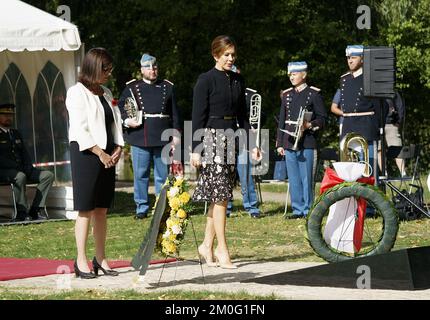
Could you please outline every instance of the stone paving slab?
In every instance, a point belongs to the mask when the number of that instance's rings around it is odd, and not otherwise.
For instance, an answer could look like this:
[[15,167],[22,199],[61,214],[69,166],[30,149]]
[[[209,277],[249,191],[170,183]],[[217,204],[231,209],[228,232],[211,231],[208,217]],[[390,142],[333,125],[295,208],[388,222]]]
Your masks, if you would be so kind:
[[379,290],[320,287],[285,285],[270,285],[254,283],[242,283],[243,280],[319,265],[322,263],[292,262],[270,262],[248,261],[235,261],[240,268],[232,270],[212,267],[202,266],[205,280],[203,283],[201,267],[197,262],[181,261],[164,265],[151,265],[144,279],[139,279],[139,272],[131,268],[116,269],[121,272],[118,277],[101,276],[96,279],[85,279],[75,278],[74,274],[54,275],[0,282],[0,287],[37,293],[47,293],[69,289],[88,290],[126,290],[133,289],[140,292],[162,292],[168,290],[180,290],[199,291],[203,290],[227,292],[245,292],[255,295],[272,295],[287,300],[376,300],[383,299],[390,300],[394,299],[405,300],[430,300],[430,289],[426,290],[407,291],[401,290]]

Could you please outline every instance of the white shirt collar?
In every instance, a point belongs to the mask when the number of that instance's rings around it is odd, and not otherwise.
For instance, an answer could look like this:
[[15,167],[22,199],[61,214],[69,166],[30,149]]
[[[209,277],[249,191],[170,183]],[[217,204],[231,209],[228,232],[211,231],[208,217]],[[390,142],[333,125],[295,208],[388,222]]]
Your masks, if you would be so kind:
[[354,72],[352,72],[353,77],[355,78],[359,76],[363,73],[363,69],[362,67],[360,68]]
[[302,84],[294,88],[299,92],[300,92],[305,89],[308,85],[305,83]]
[[152,81],[142,78],[143,81],[148,84],[153,84],[157,81],[156,80]]

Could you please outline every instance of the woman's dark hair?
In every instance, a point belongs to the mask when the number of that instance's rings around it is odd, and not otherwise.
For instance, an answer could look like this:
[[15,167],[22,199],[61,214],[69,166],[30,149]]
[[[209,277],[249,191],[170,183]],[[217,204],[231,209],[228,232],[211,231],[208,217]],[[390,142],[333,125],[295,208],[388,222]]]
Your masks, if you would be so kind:
[[93,87],[102,77],[104,72],[110,71],[108,70],[113,68],[112,67],[113,60],[111,55],[103,48],[99,47],[97,48],[93,48],[88,51],[83,60],[78,80],[88,88]]
[[222,55],[224,51],[230,47],[234,47],[237,51],[237,47],[235,42],[232,37],[225,35],[220,35],[215,38],[212,42],[211,47],[211,52],[213,56],[218,57]]

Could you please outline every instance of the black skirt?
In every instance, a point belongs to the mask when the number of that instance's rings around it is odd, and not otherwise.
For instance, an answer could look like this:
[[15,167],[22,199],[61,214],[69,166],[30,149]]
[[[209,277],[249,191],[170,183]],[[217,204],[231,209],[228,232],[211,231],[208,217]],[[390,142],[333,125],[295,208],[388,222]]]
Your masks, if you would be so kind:
[[[233,191],[236,175],[235,165],[236,153],[236,149],[234,139],[232,140],[226,136],[221,134],[217,135],[215,129],[205,129],[205,135],[203,141],[204,148],[201,167],[194,194],[191,199],[196,202],[218,202],[231,200],[233,197]],[[230,147],[227,146],[229,141]]]
[[79,146],[77,142],[73,141],[70,144],[71,169],[72,173],[73,194],[74,210],[79,211],[89,211],[98,208],[110,208],[114,197],[115,187],[115,167],[113,167],[106,169],[97,156],[89,150],[79,151]]

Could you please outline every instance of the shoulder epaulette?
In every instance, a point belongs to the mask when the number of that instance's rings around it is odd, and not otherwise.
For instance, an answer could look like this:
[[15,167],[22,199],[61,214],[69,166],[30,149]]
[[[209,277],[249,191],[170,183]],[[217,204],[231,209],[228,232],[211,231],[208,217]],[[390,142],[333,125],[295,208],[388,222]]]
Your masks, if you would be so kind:
[[138,80],[134,79],[133,79],[131,80],[127,82],[126,81],[126,85],[128,85]]
[[253,92],[257,92],[257,90],[249,88],[246,88],[246,90]]
[[164,79],[164,81],[172,85],[174,85],[172,82],[166,79]]
[[293,90],[293,87],[291,87],[282,91],[283,94],[292,90]]
[[346,76],[352,74],[349,72],[346,73],[340,76],[340,78],[342,78]]
[[310,86],[310,88],[318,92],[322,90],[318,88],[313,86]]

